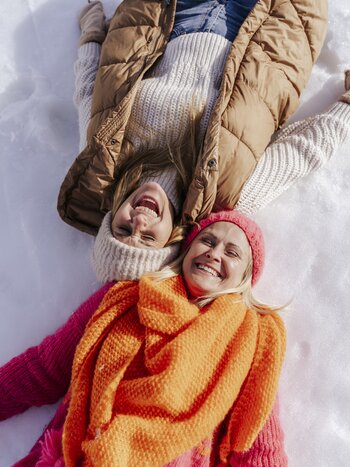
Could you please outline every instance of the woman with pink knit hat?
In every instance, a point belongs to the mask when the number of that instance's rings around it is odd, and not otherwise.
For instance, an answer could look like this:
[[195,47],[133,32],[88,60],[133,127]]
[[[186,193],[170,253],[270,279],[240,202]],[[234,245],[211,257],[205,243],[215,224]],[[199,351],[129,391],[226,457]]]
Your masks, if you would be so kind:
[[16,466],[47,465],[65,466],[85,465],[108,466],[161,465],[169,467],[181,466],[248,465],[286,466],[286,459],[283,449],[283,435],[278,423],[278,407],[274,404],[285,347],[285,331],[277,309],[263,304],[253,298],[251,289],[262,273],[264,261],[264,243],[261,231],[255,222],[237,211],[224,211],[211,215],[196,225],[186,237],[180,257],[157,273],[144,276],[138,283],[130,281],[106,284],[78,309],[62,328],[0,369],[0,419],[5,419],[31,406],[51,403],[64,395],[63,400],[51,422],[28,456]]
[[[132,4],[130,15],[127,1],[122,2],[108,27],[101,2],[93,1],[84,7],[79,20],[81,33],[77,61],[75,65],[76,87],[74,98],[79,116],[81,165],[78,157],[72,166],[77,169],[76,177],[71,169],[60,190],[58,210],[65,221],[84,231],[97,235],[93,250],[93,266],[99,281],[140,278],[139,265],[146,264],[143,272],[156,271],[176,256],[177,243],[182,237],[181,223],[195,222],[216,210],[232,208],[249,215],[256,213],[300,179],[323,166],[350,137],[350,75],[345,82],[346,93],[326,112],[309,119],[291,124],[274,134],[269,145],[253,149],[252,135],[256,135],[259,142],[270,142],[271,136],[264,133],[279,128],[297,102],[297,97],[306,83],[311,63],[305,61],[305,33],[299,30],[299,19],[304,24],[309,16],[309,32],[312,44],[311,59],[315,60],[322,44],[326,28],[326,1],[319,2],[315,13],[315,2],[305,1],[300,11],[300,4],[257,2],[226,2],[177,0],[175,9],[173,2],[154,2],[154,16],[143,10],[144,2]],[[90,132],[101,109],[108,98],[107,85],[116,72],[108,67],[108,60],[114,63],[115,70],[124,63],[131,67],[139,51],[145,50],[140,59],[142,72],[146,55],[153,53],[150,34],[164,34],[164,26],[172,21],[172,28],[157,60],[140,82],[137,73],[127,80],[127,90],[136,77],[135,93],[127,92],[125,101],[134,101],[121,136],[123,145],[114,137],[107,138],[106,134],[116,126],[118,111],[106,118],[106,128],[95,135]],[[222,134],[212,141],[206,134],[219,118],[215,106],[224,91],[219,85],[228,74],[232,96],[223,98],[228,106],[221,118]],[[260,65],[252,50],[258,37],[262,42],[263,56],[268,55],[268,60]],[[120,34],[129,32],[139,34],[135,51],[133,41],[120,37],[120,51],[116,44]],[[265,80],[267,72],[265,66],[278,76],[276,86]],[[163,22],[156,12],[159,8],[171,11]],[[203,144],[210,149],[207,160],[199,163],[199,157],[203,157]],[[194,141],[188,129],[194,124],[198,141]],[[128,209],[122,217],[115,214],[125,203]],[[286,57],[270,55],[268,51],[276,49],[277,54],[287,53]],[[112,110],[119,95],[117,90],[110,103]],[[99,151],[103,145],[103,154],[92,157],[92,151]],[[125,54],[127,45],[130,49],[122,61],[116,53]],[[276,16],[281,22],[281,30],[275,27]],[[161,224],[165,227],[161,236],[156,230]],[[117,164],[119,151],[125,163]],[[260,105],[269,110],[267,115],[261,113]],[[254,41],[243,42],[248,34]],[[265,76],[255,76],[261,68]],[[286,38],[293,37],[286,49]],[[241,99],[251,104],[242,107]],[[149,262],[150,248],[154,257]],[[106,173],[106,163],[111,164]]]
[[[185,242],[189,249],[183,261],[184,285],[176,279],[179,266],[176,262],[161,272],[157,280],[166,277],[171,285],[164,290],[143,279],[138,287],[145,296],[145,309],[150,310],[150,295],[158,313],[153,317],[142,313],[142,303],[139,308],[138,317],[149,338],[146,345],[141,333],[138,342],[148,346],[149,354],[143,364],[150,366],[157,376],[167,378],[174,368],[184,375],[194,368],[198,372],[188,382],[197,381],[203,385],[183,386],[182,390],[193,399],[177,397],[181,392],[177,385],[181,380],[176,379],[175,391],[171,394],[172,384],[165,387],[166,395],[148,381],[144,381],[141,394],[152,394],[147,401],[137,401],[129,395],[138,389],[127,384],[139,376],[138,354],[125,343],[122,356],[132,360],[113,397],[120,398],[129,408],[133,407],[137,412],[123,412],[123,408],[104,398],[112,390],[108,380],[110,373],[104,376],[104,369],[110,367],[107,350],[111,344],[109,332],[96,333],[92,321],[86,328],[87,335],[81,340],[73,367],[73,377],[70,391],[40,443],[36,445],[30,456],[22,465],[39,465],[62,464],[62,428],[64,422],[63,447],[66,465],[74,465],[83,451],[87,465],[163,465],[217,465],[220,459],[233,465],[286,465],[275,407],[269,418],[283,349],[284,333],[277,318],[273,323],[277,325],[277,333],[273,334],[274,326],[265,328],[262,314],[270,309],[252,298],[250,285],[255,283],[261,272],[264,254],[259,229],[241,214],[225,212],[210,216],[201,221],[191,234],[191,239]],[[99,324],[117,311],[120,294],[133,301],[136,289],[118,288],[116,293],[109,291],[114,288],[107,284],[86,302],[63,328],[38,349],[32,349],[27,355],[11,362],[5,369],[9,373],[23,370],[23,360],[31,356],[35,367],[36,354],[47,355],[48,373],[55,381],[54,396],[46,386],[44,395],[31,391],[33,399],[27,404],[40,404],[57,399],[67,389],[67,378],[64,391],[57,381],[63,376],[56,374],[57,368],[70,376],[70,366],[76,346],[89,319],[96,310],[93,321]],[[137,279],[145,271],[156,271],[177,255],[176,242],[181,235],[173,235],[171,226],[168,239],[163,244],[164,248],[141,248],[124,240],[130,237],[130,227],[123,222],[112,222],[121,205],[117,199],[115,210],[106,216],[98,235],[94,250],[94,266],[102,281],[125,279]],[[244,213],[265,204],[301,176],[288,173],[281,186],[266,189],[266,183],[262,188],[256,181],[262,182],[264,173],[273,171],[274,162],[266,156],[263,166],[259,165],[242,191],[237,205]],[[152,183],[160,181],[169,202],[163,205],[148,192],[128,203],[135,212],[150,210],[155,212],[164,206],[163,215],[179,214],[179,194],[175,186],[175,197],[172,196],[174,173],[169,170],[150,178],[142,178],[143,182]],[[242,322],[235,322],[237,334],[224,334],[224,321],[216,320],[217,314],[202,329],[197,310],[219,303],[219,316],[224,319],[227,304],[223,299],[230,290],[230,307],[243,306],[240,310]],[[267,384],[268,399],[262,387],[256,386],[262,372],[250,373],[250,368],[257,370],[262,363],[261,354],[267,350],[261,341],[253,351],[252,342],[258,343],[256,329],[271,332],[276,346],[270,361],[276,356],[275,366],[267,368],[273,377]],[[243,336],[247,340],[240,340],[241,348],[250,348],[250,359],[245,355],[235,355],[238,366],[230,376],[222,353],[215,353],[218,342],[226,340],[228,346]],[[203,348],[193,348],[185,346],[171,347],[168,341],[159,339],[160,334],[175,335],[174,344],[183,338],[185,327],[191,342],[209,342],[212,332],[216,339],[212,346],[205,349],[205,365],[201,359]],[[189,366],[164,367],[164,354],[173,358],[179,349],[190,353],[191,361]],[[163,305],[178,305],[180,299],[185,316],[175,316],[173,320],[159,320],[162,310],[167,317],[172,307],[163,309]],[[289,151],[289,136],[295,137],[300,134],[300,127],[295,127],[295,134],[285,132],[275,148],[287,147],[286,156],[295,157],[296,151]],[[106,419],[106,410],[127,421],[122,434],[115,431],[117,423],[113,417]],[[110,323],[127,339],[130,329],[118,321]],[[236,387],[237,370],[240,373],[245,366],[246,376],[244,386]],[[349,118],[345,101],[334,110],[344,119]],[[157,426],[152,416],[160,411],[166,413],[164,424]],[[18,412],[29,406],[24,402],[18,404],[12,399],[10,405]],[[85,356],[97,361],[99,365],[87,370]],[[93,49],[97,36],[87,34],[89,44],[85,49]],[[96,339],[104,342],[105,348],[96,353]],[[225,404],[218,403],[217,388],[225,397]],[[140,425],[130,424],[133,417],[148,428],[143,431]],[[209,376],[205,369],[208,364],[217,369]],[[252,318],[251,314],[243,315],[245,308],[259,313]],[[143,232],[144,238],[137,236],[137,242],[151,242]],[[213,374],[218,376],[214,387],[209,389]],[[197,312],[186,307],[193,299]],[[263,416],[257,420],[255,413],[257,406]],[[122,444],[114,446],[110,441],[118,438]],[[305,174],[320,164],[305,167]],[[116,243],[118,247],[118,262],[114,255]],[[148,401],[154,398],[155,404],[150,409]],[[86,374],[93,374],[92,381],[85,379]],[[197,403],[201,398],[212,405]],[[180,361],[186,361],[186,355],[180,354]],[[237,393],[227,395],[224,388]],[[215,361],[222,358],[220,365],[215,367]],[[79,67],[87,59],[81,56]],[[125,454],[118,464],[115,458]],[[56,348],[54,359],[50,348]],[[130,434],[139,433],[140,440]],[[206,412],[206,407],[210,407],[212,415]],[[338,143],[346,133],[343,126],[343,131]],[[104,21],[100,14],[99,21],[104,26]],[[232,284],[238,276],[241,282]],[[145,420],[138,415],[146,413]],[[100,30],[99,40],[104,40]],[[173,407],[166,407],[165,400]],[[6,394],[12,394],[9,386]],[[238,377],[238,386],[243,382]],[[84,418],[89,411],[88,419]]]

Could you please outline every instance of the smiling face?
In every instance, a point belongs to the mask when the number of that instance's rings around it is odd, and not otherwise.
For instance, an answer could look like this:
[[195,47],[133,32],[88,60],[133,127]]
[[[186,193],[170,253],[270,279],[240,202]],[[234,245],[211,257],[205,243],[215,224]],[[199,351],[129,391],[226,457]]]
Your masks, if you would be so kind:
[[239,286],[249,263],[251,256],[251,250],[247,239],[244,233],[239,227],[234,224],[226,222],[217,222],[209,226],[199,233],[192,242],[183,262],[182,270],[186,285],[189,293],[192,298],[196,298],[218,292],[222,292]]
[[173,220],[174,214],[172,206],[164,190],[157,183],[151,182],[142,185],[129,196],[120,207],[113,217],[111,226],[114,237],[118,240],[131,246],[143,248],[163,248],[170,238],[173,228]]

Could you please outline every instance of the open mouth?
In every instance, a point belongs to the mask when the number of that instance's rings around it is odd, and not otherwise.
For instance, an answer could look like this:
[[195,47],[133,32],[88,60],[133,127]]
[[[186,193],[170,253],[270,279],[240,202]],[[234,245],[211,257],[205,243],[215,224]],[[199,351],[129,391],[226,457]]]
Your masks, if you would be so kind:
[[137,210],[142,212],[155,218],[159,216],[159,208],[158,204],[154,199],[147,196],[144,196],[139,199],[136,202],[133,207]]
[[221,278],[222,277],[220,273],[215,269],[207,265],[200,263],[195,263],[196,268],[207,273],[212,276]]

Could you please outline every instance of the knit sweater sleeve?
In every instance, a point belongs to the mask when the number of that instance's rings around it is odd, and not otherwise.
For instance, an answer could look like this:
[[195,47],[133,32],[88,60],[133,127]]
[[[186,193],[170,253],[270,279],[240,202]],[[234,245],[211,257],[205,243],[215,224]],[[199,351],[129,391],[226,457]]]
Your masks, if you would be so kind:
[[277,399],[268,420],[259,434],[253,445],[248,451],[241,453],[232,452],[229,458],[229,465],[232,467],[244,466],[287,467],[288,463],[287,457],[284,448],[284,436],[282,428],[280,424],[278,400]]
[[91,111],[93,90],[99,63],[101,49],[101,45],[95,42],[88,42],[78,48],[78,57],[74,65],[75,81],[75,90],[73,98],[74,103],[78,111],[79,129],[80,140],[79,143],[79,150],[82,151],[85,147],[87,143],[86,135],[90,119]]
[[32,347],[12,359],[0,369],[0,420],[4,420],[27,409],[32,406],[39,406],[55,402],[66,393],[70,382],[72,363],[76,347],[84,332],[87,322],[99,305],[103,297],[112,284],[106,284],[96,292],[75,311],[64,325],[53,334],[45,338],[38,346]]
[[235,208],[246,214],[252,214],[264,207],[300,179],[320,168],[334,155],[342,144],[350,140],[350,105],[343,102],[337,102],[326,112],[311,118],[291,124],[278,133],[273,143],[268,146],[250,177],[244,186],[237,204]]

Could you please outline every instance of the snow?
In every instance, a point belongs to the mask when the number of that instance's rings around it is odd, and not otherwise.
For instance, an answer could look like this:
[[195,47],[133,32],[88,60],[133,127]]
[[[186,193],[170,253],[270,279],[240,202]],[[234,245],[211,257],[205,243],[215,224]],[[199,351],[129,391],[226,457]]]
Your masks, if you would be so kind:
[[[0,364],[40,341],[64,322],[73,310],[98,287],[89,260],[92,238],[70,227],[61,221],[56,210],[56,200],[59,187],[67,170],[78,152],[78,131],[77,116],[72,101],[74,84],[73,67],[79,35],[77,18],[84,1],[52,0],[13,0],[0,3],[0,145],[0,217],[2,221],[0,259]],[[257,215],[266,237],[267,260],[263,277],[256,288],[256,296],[269,303],[283,304],[292,299],[291,304],[283,314],[288,330],[288,348],[280,386],[281,418],[285,433],[286,447],[291,467],[348,467],[350,457],[350,374],[348,360],[350,353],[349,273],[350,243],[350,141],[324,169],[302,181]],[[345,0],[333,0],[329,6],[329,30],[323,50],[302,99],[301,105],[293,120],[304,118],[326,109],[342,92],[343,71],[350,65],[350,6]],[[0,423],[0,467],[7,467],[27,453],[53,415],[55,407],[32,408],[25,413]],[[108,15],[112,13],[117,2],[106,0],[105,5]]]

